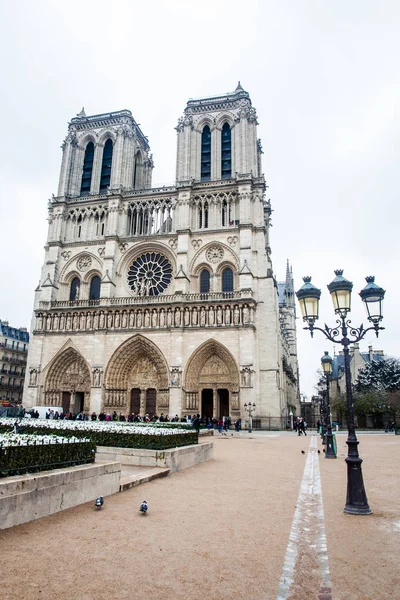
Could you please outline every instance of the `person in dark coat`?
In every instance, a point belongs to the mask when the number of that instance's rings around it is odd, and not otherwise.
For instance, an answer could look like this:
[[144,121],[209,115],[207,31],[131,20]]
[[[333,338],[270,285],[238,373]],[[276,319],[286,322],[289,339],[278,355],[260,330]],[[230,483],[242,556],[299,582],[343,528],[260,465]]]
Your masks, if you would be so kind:
[[201,421],[200,416],[198,413],[197,416],[193,419],[192,424],[193,428],[196,429],[197,433],[199,433],[200,427],[200,423]]

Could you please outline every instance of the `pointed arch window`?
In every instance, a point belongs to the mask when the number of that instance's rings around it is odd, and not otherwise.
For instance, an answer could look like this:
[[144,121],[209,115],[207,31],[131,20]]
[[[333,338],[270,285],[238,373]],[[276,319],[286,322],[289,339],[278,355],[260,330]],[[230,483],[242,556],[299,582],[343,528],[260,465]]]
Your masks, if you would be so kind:
[[222,292],[233,292],[233,273],[232,269],[228,267],[223,270],[222,275]]
[[74,301],[79,300],[80,283],[80,279],[78,277],[74,277],[71,283],[70,290],[70,295],[69,299],[70,301]]
[[207,269],[203,269],[200,274],[200,293],[204,294],[208,294],[210,291],[210,273]]
[[208,227],[209,206],[207,201],[203,202],[199,205],[198,212],[198,227],[201,229],[207,229]]
[[95,216],[94,214],[95,228],[95,234],[98,238],[99,237],[103,236],[105,231],[105,213],[103,210],[102,212],[96,211]]
[[107,139],[107,140],[104,146],[103,153],[101,173],[100,182],[100,192],[104,192],[110,184],[111,178],[111,174],[113,151],[113,144],[111,139]]
[[80,195],[85,196],[89,194],[90,192],[92,176],[93,169],[94,153],[94,146],[93,142],[89,142],[86,147],[83,167],[82,176]]
[[133,183],[133,189],[139,189],[141,184],[140,179],[140,170],[143,165],[140,152],[137,152],[135,156],[134,172]]
[[228,123],[225,123],[222,129],[221,138],[221,179],[230,179],[232,171],[231,170],[231,129]]
[[201,154],[201,181],[207,181],[211,179],[211,133],[210,128],[207,124],[203,129],[202,133]]
[[96,275],[91,280],[90,284],[90,288],[89,299],[92,300],[98,300],[100,297],[100,290],[101,282],[100,277]]
[[81,213],[78,217],[76,222],[75,235],[76,239],[81,238],[82,232],[83,218]]
[[221,222],[223,227],[230,225],[233,225],[232,216],[232,211],[231,202],[228,203],[226,199],[224,199],[222,203],[221,211],[221,215],[222,219]]

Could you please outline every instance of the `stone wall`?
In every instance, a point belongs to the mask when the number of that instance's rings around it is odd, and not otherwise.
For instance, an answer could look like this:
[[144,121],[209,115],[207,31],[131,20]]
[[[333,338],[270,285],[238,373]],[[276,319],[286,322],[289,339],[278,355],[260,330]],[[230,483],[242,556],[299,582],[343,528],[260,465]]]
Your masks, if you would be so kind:
[[93,501],[99,496],[109,496],[119,491],[120,484],[121,466],[119,462],[109,462],[105,464],[84,465],[67,469],[57,469],[52,471],[5,478],[0,481],[0,529],[4,529],[59,512],[86,502]]

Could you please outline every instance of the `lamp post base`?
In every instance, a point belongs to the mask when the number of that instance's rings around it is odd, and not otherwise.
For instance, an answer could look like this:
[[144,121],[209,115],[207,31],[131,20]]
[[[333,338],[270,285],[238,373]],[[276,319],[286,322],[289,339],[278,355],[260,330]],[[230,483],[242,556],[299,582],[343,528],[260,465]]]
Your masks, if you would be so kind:
[[372,511],[369,506],[365,508],[358,507],[358,508],[350,506],[350,508],[346,505],[343,511],[344,513],[354,515],[368,515],[372,514]]
[[345,460],[347,464],[347,492],[346,505],[344,509],[344,513],[355,515],[368,515],[373,513],[369,506],[364,486],[361,465],[362,459],[357,456],[348,456]]
[[326,434],[326,441],[325,458],[330,459],[335,459],[337,458],[334,447],[333,441],[333,437],[332,432]]

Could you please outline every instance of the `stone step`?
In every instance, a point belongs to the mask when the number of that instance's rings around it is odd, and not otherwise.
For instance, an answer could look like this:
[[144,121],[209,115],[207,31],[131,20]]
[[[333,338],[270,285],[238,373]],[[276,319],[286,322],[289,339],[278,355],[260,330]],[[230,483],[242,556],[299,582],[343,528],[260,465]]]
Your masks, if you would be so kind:
[[[169,468],[161,468],[157,467],[145,468],[137,467],[132,469],[132,467],[128,465],[122,465],[121,472],[120,486],[119,490],[120,492],[125,491],[133,487],[160,477],[165,477],[169,475],[171,471]],[[128,472],[133,471],[135,472]]]

